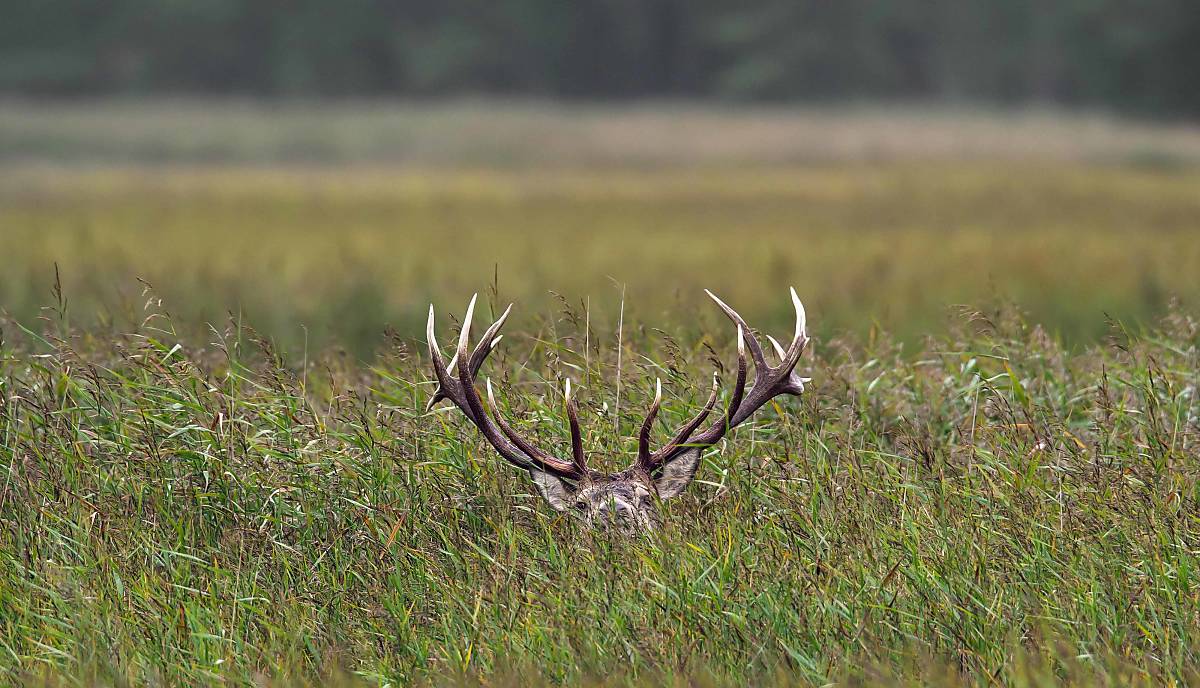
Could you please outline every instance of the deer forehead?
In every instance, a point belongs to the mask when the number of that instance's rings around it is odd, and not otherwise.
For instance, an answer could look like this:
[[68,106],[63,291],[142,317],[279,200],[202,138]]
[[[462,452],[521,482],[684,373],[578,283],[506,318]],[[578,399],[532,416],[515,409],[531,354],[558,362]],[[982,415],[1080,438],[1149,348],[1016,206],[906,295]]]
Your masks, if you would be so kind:
[[580,499],[592,502],[600,500],[611,499],[632,503],[641,498],[647,497],[651,494],[647,487],[637,481],[631,479],[599,483],[586,486],[580,489],[578,495]]

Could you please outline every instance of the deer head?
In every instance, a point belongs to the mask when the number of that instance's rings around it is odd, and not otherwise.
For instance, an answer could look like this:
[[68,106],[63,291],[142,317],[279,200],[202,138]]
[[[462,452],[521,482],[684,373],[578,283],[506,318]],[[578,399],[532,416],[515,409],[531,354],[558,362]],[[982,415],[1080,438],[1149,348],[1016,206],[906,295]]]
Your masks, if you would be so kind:
[[[625,532],[652,531],[660,521],[657,502],[680,495],[693,480],[704,450],[717,444],[725,435],[777,395],[801,395],[808,380],[793,372],[808,342],[805,311],[793,288],[790,294],[797,314],[794,338],[786,351],[774,338],[767,336],[779,359],[776,365],[768,364],[759,341],[738,313],[706,289],[707,293],[736,326],[738,357],[735,383],[724,413],[706,428],[696,433],[712,412],[720,392],[720,378],[714,374],[711,394],[701,411],[679,429],[669,441],[655,452],[650,449],[651,432],[661,404],[661,381],[656,381],[656,393],[639,433],[637,458],[630,467],[615,473],[604,473],[587,467],[576,406],[568,379],[564,392],[572,443],[572,458],[567,460],[548,454],[526,440],[500,415],[489,378],[486,385],[490,410],[485,408],[474,381],[486,357],[501,339],[500,330],[511,311],[512,305],[487,329],[473,350],[467,352],[476,297],[472,297],[463,321],[456,353],[447,366],[435,339],[434,307],[430,306],[427,333],[429,352],[439,386],[427,404],[427,412],[443,399],[452,401],[505,460],[528,472],[534,484],[553,509],[579,515],[590,526],[613,526]],[[753,385],[747,390],[747,347],[755,370]]]

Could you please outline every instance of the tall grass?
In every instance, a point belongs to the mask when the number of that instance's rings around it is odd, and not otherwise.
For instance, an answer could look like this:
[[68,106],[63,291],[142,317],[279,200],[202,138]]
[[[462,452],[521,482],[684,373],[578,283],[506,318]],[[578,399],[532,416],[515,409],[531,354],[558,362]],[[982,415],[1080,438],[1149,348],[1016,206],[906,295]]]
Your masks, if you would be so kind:
[[[599,684],[821,684],[835,679],[868,683],[1193,683],[1200,679],[1195,632],[1200,622],[1199,326],[1189,312],[1174,311],[1152,329],[1130,331],[1111,322],[1103,341],[1074,352],[1009,308],[965,312],[922,346],[905,350],[886,334],[818,340],[800,367],[815,379],[803,399],[777,403],[706,457],[697,482],[685,496],[666,505],[665,530],[633,541],[587,531],[549,510],[454,412],[421,413],[430,388],[424,358],[409,340],[396,339],[363,364],[332,351],[287,357],[236,317],[199,338],[182,336],[155,294],[144,294],[130,328],[75,328],[68,301],[57,300],[41,322],[4,322],[0,359],[0,673],[5,679],[107,684],[323,681]],[[513,420],[546,445],[562,449],[566,432],[553,390],[564,376],[580,387],[588,450],[607,468],[627,463],[653,376],[663,376],[671,399],[662,423],[678,422],[701,402],[714,359],[730,363],[731,333],[662,332],[633,317],[623,327],[621,417],[615,417],[616,339],[586,331],[600,316],[567,306],[505,338],[487,373],[501,381]]]

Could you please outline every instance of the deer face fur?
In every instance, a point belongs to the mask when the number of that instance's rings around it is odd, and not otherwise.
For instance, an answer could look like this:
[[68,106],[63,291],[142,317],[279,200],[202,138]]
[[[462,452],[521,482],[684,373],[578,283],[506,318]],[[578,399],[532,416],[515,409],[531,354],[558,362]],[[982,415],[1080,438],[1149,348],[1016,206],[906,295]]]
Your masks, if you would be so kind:
[[659,501],[681,494],[691,481],[699,462],[700,451],[696,450],[663,468],[657,476],[650,476],[636,467],[612,474],[596,476],[573,486],[569,482],[543,472],[532,472],[533,480],[540,493],[554,509],[576,515],[589,527],[612,527],[629,534],[656,529],[660,524]]
[[[786,350],[768,335],[779,362],[774,366],[767,364],[761,345],[739,314],[710,292],[706,292],[737,327],[738,361],[735,383],[723,414],[703,430],[697,432],[713,410],[720,392],[720,379],[714,374],[712,390],[704,408],[674,434],[673,438],[656,451],[650,451],[650,437],[662,400],[661,381],[656,381],[656,395],[639,432],[638,457],[632,466],[617,473],[604,473],[587,467],[576,406],[569,379],[563,389],[572,442],[572,459],[565,460],[541,451],[524,438],[499,414],[490,379],[486,381],[490,415],[475,387],[475,378],[484,361],[501,337],[499,331],[512,309],[511,305],[486,331],[469,356],[467,348],[476,297],[472,297],[466,311],[456,353],[447,366],[435,341],[434,310],[431,304],[426,336],[438,388],[427,404],[427,411],[448,398],[471,421],[501,456],[528,473],[540,493],[555,510],[577,514],[588,526],[613,527],[628,534],[653,530],[661,522],[657,502],[680,495],[694,478],[703,450],[718,443],[732,429],[777,395],[801,395],[808,380],[793,372],[808,342],[804,309],[794,289],[790,291],[797,317],[794,338]],[[747,347],[756,372],[752,387],[747,389]]]

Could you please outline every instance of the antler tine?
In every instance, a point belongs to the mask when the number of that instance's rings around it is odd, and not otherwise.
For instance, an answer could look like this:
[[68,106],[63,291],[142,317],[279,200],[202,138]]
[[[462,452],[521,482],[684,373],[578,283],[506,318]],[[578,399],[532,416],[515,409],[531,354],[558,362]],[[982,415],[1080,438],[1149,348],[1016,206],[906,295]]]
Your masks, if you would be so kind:
[[[786,351],[773,337],[767,336],[780,361],[776,366],[767,366],[758,341],[751,333],[748,338],[749,329],[740,315],[710,292],[706,292],[738,327],[738,370],[734,390],[724,417],[711,425],[685,445],[681,443],[667,446],[652,457],[652,466],[656,468],[680,455],[685,449],[710,447],[717,443],[734,427],[743,422],[772,398],[781,394],[798,395],[804,391],[804,384],[809,379],[800,377],[793,371],[808,342],[805,311],[794,289],[790,293],[796,312],[797,320],[793,341]],[[745,351],[748,346],[756,368],[754,385],[747,391],[746,386],[748,372]]]
[[[651,410],[651,414],[643,425],[639,445],[638,465],[649,472],[657,470],[667,458],[676,453],[685,443],[700,424],[704,421],[715,404],[719,391],[719,378],[714,373],[714,383],[710,397],[703,410],[678,433],[674,439],[657,452],[643,459],[642,446],[648,446],[648,437],[650,426],[658,409],[658,398]],[[746,356],[746,341],[743,328],[739,323],[737,327],[738,355],[738,365],[733,394],[728,405],[722,425],[727,428],[734,424],[734,417],[744,396],[748,372]]]
[[776,353],[781,363],[785,361],[788,354],[778,341],[772,335],[766,335],[766,336]]
[[785,352],[777,342],[772,339],[772,343],[780,357],[780,363],[775,372],[780,376],[775,384],[779,385],[782,393],[793,395],[801,395],[804,390],[804,384],[809,379],[801,377],[795,373],[794,369],[803,353],[809,340],[806,326],[806,311],[793,286],[790,290],[790,294],[796,313],[796,321],[794,339]]
[[581,473],[587,474],[586,459],[583,448],[581,431],[579,422],[577,405],[572,396],[570,379],[568,378],[565,384],[565,391],[566,409],[569,421],[573,456],[575,465]]
[[720,392],[720,379],[718,374],[714,373],[712,386],[709,397],[702,409],[658,454],[664,454],[670,449],[687,441],[694,432],[704,421],[714,408]]
[[[561,475],[575,479],[582,478],[584,473],[581,466],[556,459],[542,452],[536,450],[532,452],[524,452],[532,459],[546,468]],[[459,367],[458,375],[461,388],[467,403],[477,418],[488,421],[469,371],[470,365]],[[477,295],[474,295],[469,304],[463,322],[458,345],[458,355],[461,360],[468,360],[466,352]],[[500,439],[490,422],[485,422],[479,425],[481,430],[493,445],[497,446]],[[532,446],[523,441],[526,446]]]
[[[435,337],[435,313],[434,304],[430,303],[426,332],[428,350],[439,386],[427,404],[426,412],[430,411],[441,400],[449,398],[447,391],[455,384],[448,371]],[[453,361],[458,360],[456,355]]]
[[[793,340],[788,349],[786,355],[781,356],[781,365],[787,366],[789,370],[796,365],[808,341],[806,326],[806,314],[805,309],[794,287],[789,287],[790,294],[796,313],[796,322]],[[774,344],[778,349],[778,343]]]
[[761,346],[751,329],[737,312],[715,295],[712,291],[705,289],[706,294],[713,300],[732,321],[744,331],[748,337],[748,343],[757,374],[768,369]]
[[[735,413],[740,406],[745,393],[745,388],[747,380],[747,365],[745,353],[745,339],[742,327],[739,323],[737,330],[738,352],[738,363],[733,394],[727,407],[726,416],[724,422],[727,428],[732,426]],[[762,373],[756,372],[756,379]]]
[[564,478],[579,480],[584,474],[573,464],[545,454],[517,436],[510,426],[507,430],[499,428],[486,413],[474,385],[474,377],[488,354],[499,340],[498,332],[511,310],[511,305],[487,331],[471,356],[467,357],[467,346],[477,295],[472,297],[464,317],[455,358],[458,362],[467,361],[467,365],[458,365],[457,374],[452,376],[445,363],[436,341],[434,308],[431,304],[427,330],[427,339],[430,355],[440,386],[435,397],[451,400],[480,431],[501,456],[516,465],[527,470],[548,472]]
[[662,397],[662,390],[661,379],[656,378],[656,389],[655,396],[639,433],[638,454],[638,464],[649,471],[652,464],[652,457],[649,448],[650,434],[655,420],[660,409]]
[[719,395],[720,387],[720,380],[718,375],[714,373],[711,391],[708,399],[700,412],[695,416],[663,447],[649,456],[648,460],[643,463],[643,467],[648,471],[652,471],[660,467],[663,457],[668,455],[676,448],[685,443],[708,416],[714,407]]
[[[439,385],[438,393],[442,399],[450,399],[484,434],[487,439],[492,440],[488,430],[488,418],[471,405],[463,393],[461,380],[451,377],[436,340],[435,329],[435,309],[431,303],[427,323],[427,344],[430,356]],[[524,468],[530,468],[534,466],[528,459],[513,451],[502,443],[498,445],[493,442],[499,452],[509,460]],[[432,402],[426,408],[432,408]]]
[[468,361],[468,364],[459,366],[457,374],[458,378],[459,391],[478,426],[488,440],[495,446],[501,443],[502,438],[500,438],[485,412],[474,386],[474,381],[471,374],[467,349],[474,309],[478,294],[472,296],[462,323],[458,344],[457,356],[459,360]]
[[[497,334],[512,311],[514,305],[510,303],[503,313],[485,332],[471,354],[469,361],[471,379],[474,380],[483,362],[504,336]],[[434,322],[434,308],[431,303],[429,319],[427,326],[427,341],[430,347],[431,358],[436,355],[440,360],[440,351],[435,352],[436,346],[434,342],[433,326]],[[439,386],[427,403],[425,411],[429,412],[439,402],[449,397],[439,375]],[[449,364],[444,367],[448,377],[454,371],[459,359],[457,349]],[[435,371],[438,366],[435,361]]]
[[486,387],[490,406],[497,425],[509,440],[535,461],[559,473],[568,474],[574,472],[574,467],[569,463],[556,458],[538,449],[518,434],[515,430],[502,416],[494,395],[490,377],[486,381]]

